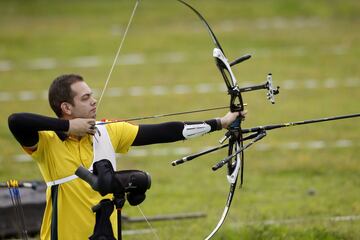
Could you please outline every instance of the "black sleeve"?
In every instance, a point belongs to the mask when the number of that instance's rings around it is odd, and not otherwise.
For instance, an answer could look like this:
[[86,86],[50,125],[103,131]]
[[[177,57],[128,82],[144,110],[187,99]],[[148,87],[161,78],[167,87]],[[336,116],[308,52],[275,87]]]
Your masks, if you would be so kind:
[[63,132],[68,131],[69,127],[69,121],[63,119],[53,118],[36,114],[28,113],[15,113],[10,115],[8,119],[8,125],[10,130],[19,143],[23,146],[27,146],[29,147],[33,146],[37,144],[39,139],[38,132],[39,131],[51,130],[52,131],[59,131]]
[[[140,124],[139,127],[138,133],[132,145],[137,146],[153,144],[160,143],[166,143],[173,142],[181,140],[186,140],[182,133],[185,125],[202,123],[204,122],[164,122],[166,123],[154,124]],[[203,121],[211,126],[211,130],[210,132],[222,129],[218,119],[211,119],[211,120]]]

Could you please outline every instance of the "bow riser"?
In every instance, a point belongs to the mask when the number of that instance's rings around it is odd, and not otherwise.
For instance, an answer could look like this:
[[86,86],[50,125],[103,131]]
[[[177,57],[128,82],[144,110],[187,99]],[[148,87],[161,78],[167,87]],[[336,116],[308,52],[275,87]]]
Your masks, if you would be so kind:
[[243,105],[244,105],[242,99],[240,89],[237,82],[236,78],[231,68],[227,58],[225,56],[223,52],[218,48],[214,48],[213,52],[213,56],[215,59],[216,64],[223,77],[223,78],[228,90],[228,94],[231,96],[230,99],[230,111],[233,112],[239,112],[244,110]]

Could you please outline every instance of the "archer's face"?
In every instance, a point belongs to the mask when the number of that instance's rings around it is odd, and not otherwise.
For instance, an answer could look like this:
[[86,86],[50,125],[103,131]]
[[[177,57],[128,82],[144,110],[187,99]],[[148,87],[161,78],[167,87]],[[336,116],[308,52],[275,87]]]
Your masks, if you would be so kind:
[[71,106],[72,109],[71,114],[72,118],[91,118],[95,119],[96,117],[96,100],[93,96],[93,93],[88,85],[83,81],[79,81],[71,85],[72,90],[75,95],[73,100],[75,105]]

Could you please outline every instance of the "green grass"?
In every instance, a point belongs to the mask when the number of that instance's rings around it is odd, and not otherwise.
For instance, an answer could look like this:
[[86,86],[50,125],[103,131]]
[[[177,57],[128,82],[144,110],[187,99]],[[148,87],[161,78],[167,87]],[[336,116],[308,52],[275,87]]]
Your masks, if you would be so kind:
[[[359,1],[243,1],[235,0],[221,1],[190,1],[207,18],[230,60],[246,53],[254,54],[252,59],[233,68],[239,82],[263,82],[267,73],[272,72],[276,83],[282,86],[288,78],[295,81],[297,88],[289,90],[282,88],[275,105],[268,104],[262,91],[244,94],[244,101],[248,103],[249,113],[244,125],[246,127],[359,112],[360,87],[345,87],[347,79],[354,78],[359,81],[360,34],[358,30],[360,11]],[[326,219],[331,216],[360,215],[359,138],[360,126],[358,118],[342,121],[289,128],[271,132],[262,142],[271,146],[269,151],[257,151],[254,147],[246,152],[245,181],[243,189],[237,189],[229,216],[214,239],[360,239],[360,221],[332,222]],[[62,73],[75,72],[82,74],[93,88],[102,88],[133,6],[134,1],[30,1],[1,1],[0,6],[0,61],[9,60],[14,66],[12,71],[0,71],[0,92],[18,93],[23,90],[45,91],[53,78]],[[195,85],[202,83],[222,84],[222,80],[213,62],[211,40],[200,22],[190,11],[174,1],[142,0],[121,54],[143,53],[146,61],[140,65],[117,65],[111,78],[110,87],[130,88],[134,86],[150,87],[160,85],[171,88],[178,84]],[[210,167],[225,155],[223,151],[174,168],[169,163],[182,156],[145,157],[139,158],[124,155],[118,165],[122,168],[133,168],[147,170],[153,178],[153,185],[141,207],[146,215],[170,214],[184,212],[204,212],[208,216],[203,219],[152,223],[161,239],[202,239],[215,227],[224,206],[228,191],[225,168],[213,173]],[[99,109],[99,117],[118,118],[148,115],[229,104],[227,96],[216,91],[208,94],[198,94],[104,98]],[[45,100],[29,101],[0,101],[0,144],[2,148],[0,162],[0,181],[12,178],[24,180],[42,178],[34,162],[19,163],[13,157],[23,152],[7,129],[7,116],[13,112],[28,111],[54,116]],[[354,145],[346,148],[299,149],[293,150],[281,148],[287,143],[293,141],[306,145],[309,141],[322,140],[330,146],[339,139],[350,139]],[[216,145],[223,132],[217,132],[201,138],[167,145],[162,147],[190,147],[196,151],[204,146]],[[58,68],[47,70],[31,70],[27,67],[30,60],[47,57],[56,59]],[[73,59],[82,56],[98,56],[103,64],[92,68],[79,68],[72,65]],[[316,79],[321,87],[329,79],[335,79],[339,85],[337,89],[318,88],[309,90],[303,86],[307,79]],[[201,120],[225,114],[221,111],[160,120]],[[185,61],[178,63],[159,63],[160,58],[170,52],[178,52],[186,56]],[[303,221],[267,226],[263,221],[270,220],[299,219]],[[140,216],[138,209],[126,205],[124,212],[130,216]],[[125,239],[155,239],[152,234],[125,236]],[[125,225],[125,229],[147,228],[146,224]],[[150,146],[143,149],[157,149],[163,146]]]

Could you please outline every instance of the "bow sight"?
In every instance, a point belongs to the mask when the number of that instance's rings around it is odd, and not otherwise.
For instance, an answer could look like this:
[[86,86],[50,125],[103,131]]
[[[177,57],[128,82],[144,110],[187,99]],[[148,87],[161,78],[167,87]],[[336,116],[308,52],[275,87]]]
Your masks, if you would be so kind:
[[[275,95],[279,94],[279,86],[274,87],[273,84],[272,77],[272,73],[267,74],[266,82],[263,84],[255,85],[238,88],[238,91],[242,93],[242,92],[246,92],[251,91],[264,89],[268,90],[267,95],[268,100],[273,104],[275,103]],[[229,67],[235,66],[236,65],[251,58],[251,54],[247,54],[242,56],[230,63],[229,62]],[[222,53],[220,49],[215,48],[213,56],[216,58],[220,58],[222,62],[223,61],[227,61]],[[219,63],[217,62],[218,67],[219,67]],[[230,76],[233,77],[235,76]]]
[[281,88],[278,86],[274,88],[272,79],[272,75],[270,72],[267,76],[266,82],[263,84],[250,86],[242,88],[239,89],[240,92],[245,92],[257,90],[264,89],[268,90],[267,95],[268,100],[273,104],[275,103],[275,94],[276,96],[279,92],[279,88]]

